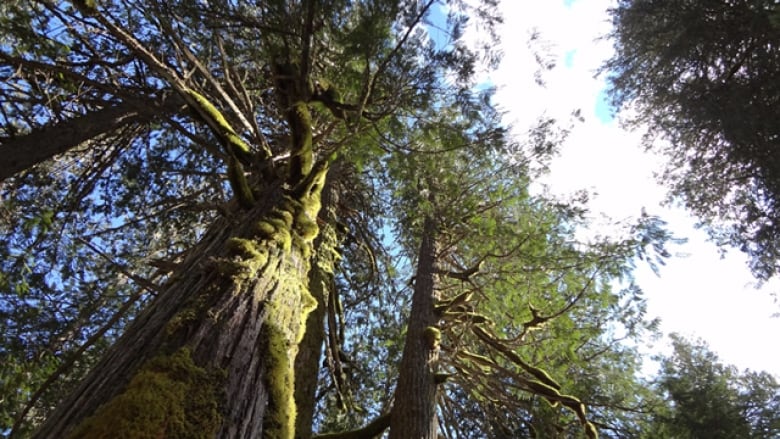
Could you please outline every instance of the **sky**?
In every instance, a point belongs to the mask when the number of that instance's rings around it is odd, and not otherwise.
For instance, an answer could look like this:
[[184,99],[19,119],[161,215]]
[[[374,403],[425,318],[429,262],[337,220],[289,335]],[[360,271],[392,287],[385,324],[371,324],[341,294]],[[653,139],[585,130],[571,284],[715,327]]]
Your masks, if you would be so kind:
[[[704,339],[724,363],[736,365],[739,369],[766,370],[780,377],[780,350],[770,348],[780,331],[780,318],[773,317],[780,309],[773,295],[780,290],[780,281],[772,280],[759,287],[750,273],[744,255],[732,248],[721,258],[718,248],[708,240],[705,232],[694,227],[696,222],[682,207],[662,205],[667,190],[656,182],[654,174],[662,169],[663,158],[645,152],[639,145],[642,132],[623,130],[604,101],[605,80],[596,76],[596,70],[611,53],[611,43],[599,38],[610,31],[606,10],[613,3],[608,0],[554,0],[535,2],[502,0],[501,7],[505,22],[500,31],[503,60],[499,70],[487,73],[486,80],[498,87],[495,103],[506,113],[505,122],[512,124],[519,141],[539,114],[547,114],[567,123],[573,109],[580,109],[586,122],[576,124],[550,168],[550,172],[535,187],[563,198],[582,188],[593,192],[589,204],[595,223],[638,217],[643,207],[648,214],[661,216],[675,236],[688,239],[687,243],[670,247],[673,255],[657,274],[641,263],[635,273],[636,280],[647,296],[649,317],[661,317],[661,331]],[[555,67],[543,73],[544,87],[538,86],[533,79],[538,66],[527,44],[533,28],[541,38],[541,47]],[[669,353],[668,337],[642,349],[647,353]]]

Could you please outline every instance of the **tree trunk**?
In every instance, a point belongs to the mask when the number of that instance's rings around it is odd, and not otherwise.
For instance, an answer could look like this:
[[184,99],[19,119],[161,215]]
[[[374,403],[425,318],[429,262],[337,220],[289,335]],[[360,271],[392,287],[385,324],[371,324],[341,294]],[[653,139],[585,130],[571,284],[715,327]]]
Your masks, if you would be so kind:
[[435,368],[439,349],[440,333],[437,327],[438,320],[435,310],[437,276],[435,268],[436,256],[436,237],[437,225],[434,219],[427,217],[424,222],[423,231],[408,327],[395,396],[390,427],[389,439],[436,439],[437,433]]
[[316,218],[320,205],[319,197],[325,174],[323,170],[298,197],[284,191],[280,184],[265,191],[263,200],[250,210],[237,211],[229,217],[217,220],[161,292],[138,317],[115,345],[80,385],[57,409],[36,433],[39,438],[151,437],[292,438],[295,418],[293,364],[303,332],[306,315],[315,305],[307,287],[311,243],[318,230]]
[[297,411],[295,434],[295,439],[311,439],[316,395],[322,350],[325,337],[324,322],[329,294],[335,294],[335,269],[340,257],[337,250],[340,241],[334,226],[336,219],[335,209],[338,203],[338,194],[335,190],[332,177],[322,191],[322,211],[320,218],[324,218],[324,224],[315,242],[316,253],[313,258],[309,278],[309,287],[312,295],[317,302],[317,307],[309,314],[306,324],[306,331],[299,347],[299,353],[295,361],[295,399]]

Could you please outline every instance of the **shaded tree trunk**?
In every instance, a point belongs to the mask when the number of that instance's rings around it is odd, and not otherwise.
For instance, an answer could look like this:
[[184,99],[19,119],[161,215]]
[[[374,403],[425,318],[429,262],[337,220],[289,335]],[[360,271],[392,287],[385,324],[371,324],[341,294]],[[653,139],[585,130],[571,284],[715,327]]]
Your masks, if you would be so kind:
[[316,216],[320,206],[319,196],[325,175],[324,170],[297,196],[278,185],[265,191],[263,200],[254,208],[217,220],[175,273],[165,288],[139,316],[84,381],[57,409],[36,433],[38,438],[95,437],[194,437],[244,438],[249,437],[292,438],[295,418],[293,364],[304,327],[305,317],[315,304],[307,288],[312,240],[317,232]]
[[437,277],[435,268],[436,256],[436,240],[437,224],[433,218],[427,216],[424,222],[411,310],[405,343],[394,400],[390,428],[390,439],[436,439],[437,433],[435,367],[439,349],[440,333],[437,327],[438,319],[435,312]]

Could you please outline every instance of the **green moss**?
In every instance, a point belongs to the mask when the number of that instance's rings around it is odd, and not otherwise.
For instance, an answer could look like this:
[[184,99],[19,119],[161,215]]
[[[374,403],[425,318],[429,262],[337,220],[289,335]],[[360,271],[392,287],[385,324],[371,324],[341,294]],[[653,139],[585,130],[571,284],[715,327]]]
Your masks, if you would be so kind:
[[542,369],[532,366],[524,362],[521,362],[520,366],[535,377],[544,384],[557,390],[561,390],[561,385],[554,380],[547,372]]
[[[294,395],[294,361],[298,350],[298,346],[304,335],[308,314],[317,307],[317,301],[308,289],[307,266],[304,270],[285,263],[278,274],[278,289],[274,292],[266,304],[269,313],[267,321],[269,361],[267,380],[270,398],[269,413],[266,417],[264,432],[264,438],[277,439],[291,439],[294,433],[296,410]],[[300,254],[305,264],[309,264],[308,258]]]
[[303,210],[296,216],[295,228],[296,232],[307,242],[312,242],[319,232],[319,228],[316,219],[312,219],[307,211]]
[[264,437],[268,439],[289,439],[293,437],[296,414],[297,412],[293,394],[294,384],[294,371],[293,362],[289,356],[290,344],[286,332],[275,325],[268,330],[269,340],[269,356],[271,364],[267,378],[269,386],[269,394],[271,403],[269,406],[270,414],[266,416],[265,431]]
[[471,361],[473,365],[479,367],[482,372],[487,373],[491,373],[494,362],[487,357],[470,352],[471,351],[462,350],[458,352],[458,356]]
[[219,110],[207,99],[197,92],[188,89],[186,92],[199,106],[198,110],[204,113],[217,124],[230,148],[237,155],[248,154],[252,153],[250,147],[238,136]]
[[292,213],[299,211],[304,208],[304,204],[300,201],[295,199],[289,196],[285,196],[280,206],[281,210]]
[[195,365],[192,360],[188,349],[183,348],[171,355],[156,357],[140,368],[123,392],[98,409],[93,416],[86,419],[69,435],[69,439],[87,438],[91,439],[114,438],[120,439],[193,438],[214,438],[222,422],[219,407],[222,384],[225,377],[223,372],[210,372]]
[[270,439],[292,439],[295,430],[296,407],[294,397],[294,359],[297,354],[297,348],[305,328],[305,317],[301,306],[295,306],[295,298],[290,295],[295,293],[291,289],[286,288],[276,292],[276,297],[269,303],[270,309],[268,321],[268,345],[270,365],[267,377],[270,398],[269,413],[266,417],[264,437]]
[[300,142],[298,146],[301,158],[301,170],[303,175],[308,175],[312,168],[313,163],[312,150],[312,144],[311,115],[306,102],[300,101],[294,104],[294,108],[295,116],[301,123]]
[[177,313],[173,318],[171,318],[168,322],[165,327],[166,334],[170,335],[174,334],[191,322],[195,321],[197,318],[197,314],[194,308],[187,308]]
[[427,345],[429,349],[438,349],[441,341],[441,332],[438,327],[433,326],[429,326],[424,329],[423,336]]
[[269,222],[264,220],[256,223],[254,229],[254,233],[259,237],[264,239],[268,239],[273,237],[277,230],[275,226]]
[[255,198],[246,176],[245,176],[243,167],[232,154],[231,154],[228,160],[228,179],[235,196],[239,204],[242,208],[249,209],[255,205]]
[[235,281],[242,281],[253,278],[260,271],[266,266],[269,256],[268,251],[264,245],[251,239],[232,237],[227,240],[225,244],[229,254],[228,257],[218,258],[214,260],[216,270],[220,275],[231,278]]
[[253,240],[235,237],[230,237],[227,242],[226,245],[229,251],[233,253],[234,255],[239,256],[245,259],[249,259],[258,258],[263,256],[258,248],[257,243]]
[[[294,360],[304,333],[308,314],[317,307],[317,301],[308,288],[309,259],[313,240],[319,231],[316,220],[320,205],[320,192],[325,175],[325,171],[318,171],[314,179],[305,186],[308,190],[303,192],[293,192],[297,196],[287,196],[262,219],[255,224],[252,231],[256,239],[249,239],[234,237],[226,241],[227,257],[217,261],[218,269],[230,274],[236,282],[244,282],[257,276],[259,270],[266,270],[262,275],[274,281],[275,288],[262,298],[267,311],[264,339],[267,343],[268,363],[266,379],[269,395],[268,411],[264,421],[264,438],[275,439],[291,439],[294,435],[296,411],[294,396]],[[278,264],[274,264],[272,270],[268,262],[271,253]]]
[[288,229],[284,229],[279,231],[275,237],[275,240],[284,253],[289,253],[292,246],[292,235]]
[[291,179],[295,185],[304,178],[311,172],[313,165],[312,140],[311,116],[306,102],[300,101],[294,103],[288,114],[292,137],[293,142],[290,173]]
[[[301,296],[302,306],[304,317],[304,322],[310,313],[315,310],[318,306],[318,302],[315,296],[307,289],[301,292]],[[305,331],[301,331],[299,334],[299,339],[302,339]]]
[[272,210],[272,211],[267,220],[269,222],[275,226],[277,230],[282,229],[288,229],[292,226],[294,218],[293,211],[278,209],[280,208],[276,208]]

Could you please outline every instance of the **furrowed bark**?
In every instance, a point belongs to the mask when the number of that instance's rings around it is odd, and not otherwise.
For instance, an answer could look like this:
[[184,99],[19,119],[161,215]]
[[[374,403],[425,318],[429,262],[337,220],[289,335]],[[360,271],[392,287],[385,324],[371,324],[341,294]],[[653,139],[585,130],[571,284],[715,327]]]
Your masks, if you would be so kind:
[[394,400],[389,439],[435,439],[437,435],[436,394],[437,387],[435,374],[439,348],[440,334],[437,325],[438,319],[434,310],[436,298],[436,221],[430,217],[426,217],[423,227],[423,232],[407,333]]
[[[292,438],[295,418],[293,364],[302,335],[306,316],[315,304],[307,289],[312,242],[317,233],[316,217],[320,206],[319,196],[326,173],[322,173],[300,197],[293,197],[280,186],[267,192],[260,203],[250,210],[236,212],[232,218],[217,220],[160,294],[139,316],[78,388],[57,409],[34,436],[39,438],[120,437],[164,437],[183,434],[187,437],[247,438]],[[180,403],[190,410],[194,397],[201,412],[192,413],[170,406]],[[152,414],[156,407],[164,407],[164,414]],[[214,388],[212,394],[202,392],[204,386]],[[208,417],[208,424],[199,419],[201,415]]]

